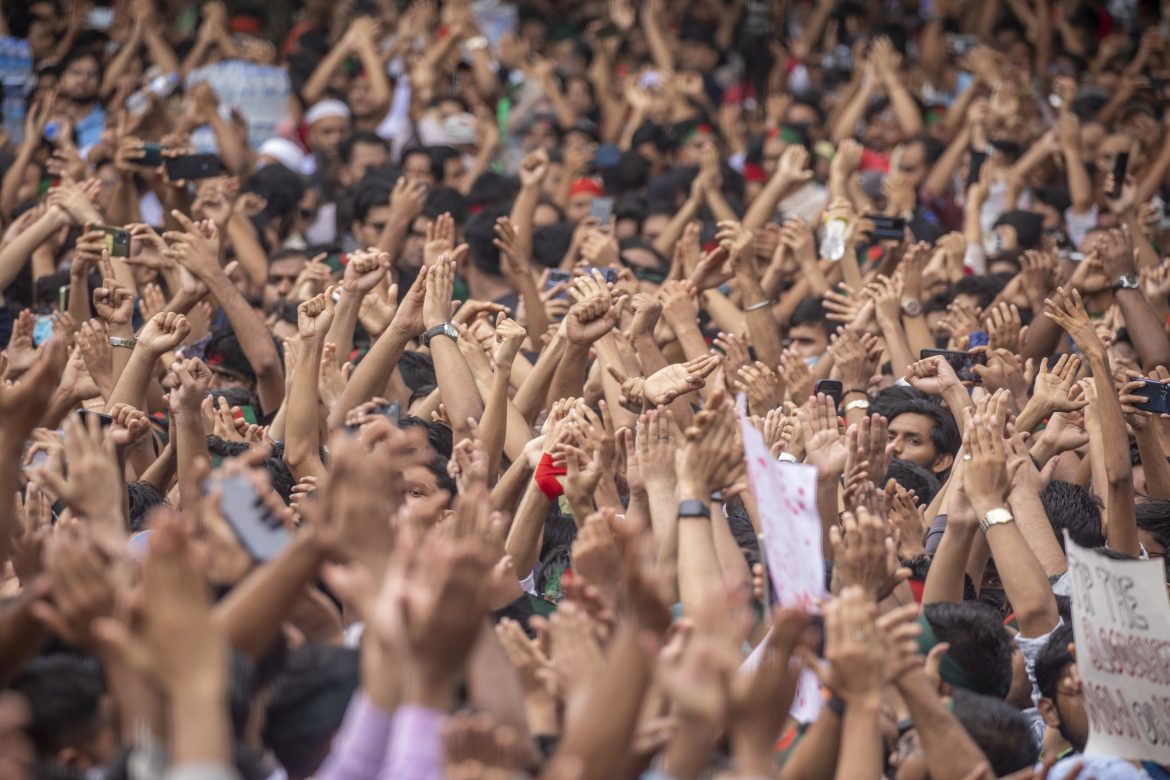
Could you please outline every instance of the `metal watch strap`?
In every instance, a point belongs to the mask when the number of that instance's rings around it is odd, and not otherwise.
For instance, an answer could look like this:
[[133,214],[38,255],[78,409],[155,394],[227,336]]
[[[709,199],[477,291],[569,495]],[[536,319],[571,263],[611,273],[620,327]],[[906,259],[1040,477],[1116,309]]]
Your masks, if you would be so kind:
[[696,499],[687,499],[680,502],[678,506],[678,517],[699,517],[709,519],[711,515],[710,510],[706,502]]
[[113,347],[120,347],[132,349],[136,346],[136,338],[129,338],[114,336],[109,336],[108,341],[109,345]]

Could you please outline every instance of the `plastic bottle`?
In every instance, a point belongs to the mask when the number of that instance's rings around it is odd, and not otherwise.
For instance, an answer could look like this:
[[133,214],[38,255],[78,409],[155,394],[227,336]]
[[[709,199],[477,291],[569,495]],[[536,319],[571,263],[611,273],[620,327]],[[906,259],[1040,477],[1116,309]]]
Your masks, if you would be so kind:
[[844,255],[846,250],[845,241],[848,224],[842,217],[834,217],[825,220],[824,237],[821,244],[821,256],[832,261],[839,261]]

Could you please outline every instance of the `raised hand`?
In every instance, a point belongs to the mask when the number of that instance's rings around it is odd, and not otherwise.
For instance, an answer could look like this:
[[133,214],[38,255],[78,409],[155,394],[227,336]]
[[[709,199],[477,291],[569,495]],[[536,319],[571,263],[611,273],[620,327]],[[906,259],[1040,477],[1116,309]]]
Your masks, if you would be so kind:
[[906,379],[913,387],[921,392],[929,395],[942,396],[951,390],[963,387],[961,383],[953,369],[943,356],[938,355],[915,362],[907,368]]
[[111,326],[119,326],[130,327],[133,313],[134,292],[128,288],[121,286],[114,278],[105,278],[103,282],[103,286],[94,290],[93,301],[95,311],[99,317]]
[[816,467],[821,478],[844,473],[848,456],[848,452],[844,438],[841,433],[837,416],[832,399],[822,393],[809,400],[808,404],[797,411],[797,418],[802,431],[805,450],[805,462]]
[[349,261],[344,273],[342,283],[342,289],[347,292],[354,293],[364,296],[371,292],[381,284],[385,278],[390,262],[389,254],[378,250],[370,249],[356,252],[349,255]]
[[428,330],[451,320],[451,301],[454,284],[454,263],[449,254],[445,253],[439,257],[426,273],[425,294],[421,312],[424,329]]
[[1104,357],[1105,347],[1086,311],[1078,290],[1066,291],[1059,287],[1052,298],[1045,301],[1048,309],[1044,314],[1067,332],[1083,353],[1091,357]]
[[854,586],[861,588],[876,601],[885,598],[898,583],[906,579],[910,573],[908,569],[899,569],[898,563],[897,546],[886,524],[879,515],[861,507],[854,513],[844,512],[840,526],[835,525],[830,528],[830,541],[834,551],[834,585],[836,589]]
[[210,369],[199,359],[193,358],[176,362],[170,367],[179,383],[177,387],[171,390],[169,400],[172,414],[184,413],[189,414],[199,414],[203,400],[210,386],[211,376]]
[[570,342],[579,346],[588,347],[609,333],[618,322],[620,311],[613,303],[612,297],[607,292],[597,294],[573,304],[570,308],[565,320],[566,326],[566,334]]
[[153,354],[160,356],[175,349],[186,338],[190,331],[190,324],[185,316],[172,312],[168,312],[156,315],[143,327],[138,336],[137,342],[139,346]]
[[297,309],[298,321],[298,333],[303,340],[323,339],[327,334],[333,320],[334,306],[331,293],[327,291],[300,304]]
[[496,347],[493,353],[493,363],[498,367],[511,367],[527,335],[526,330],[518,323],[501,312],[497,316],[495,335]]
[[646,403],[655,406],[667,405],[681,395],[697,390],[705,385],[705,380],[719,365],[719,358],[714,355],[704,355],[681,364],[671,364],[657,371],[645,380],[642,391]]

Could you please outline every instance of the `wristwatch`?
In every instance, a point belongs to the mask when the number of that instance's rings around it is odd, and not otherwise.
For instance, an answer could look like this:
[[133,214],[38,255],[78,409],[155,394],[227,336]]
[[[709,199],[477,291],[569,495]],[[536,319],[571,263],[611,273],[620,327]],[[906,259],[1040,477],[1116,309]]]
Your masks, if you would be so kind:
[[110,336],[108,339],[108,343],[113,347],[120,347],[134,349],[136,342],[136,338],[129,338],[114,336]]
[[990,510],[980,521],[980,530],[986,535],[990,528],[996,526],[1015,522],[1014,518],[1008,509],[1001,507]]
[[692,517],[710,519],[710,510],[706,502],[696,499],[687,499],[679,502],[677,514],[680,517]]
[[921,316],[923,312],[922,302],[916,298],[907,298],[902,300],[901,304],[901,308],[904,315],[910,317],[914,317]]
[[420,338],[420,342],[422,346],[427,347],[435,336],[445,336],[457,341],[459,336],[458,332],[450,322],[444,322],[431,328],[422,334]]
[[1125,274],[1118,278],[1113,287],[1114,291],[1125,289],[1140,289],[1140,284],[1138,274]]

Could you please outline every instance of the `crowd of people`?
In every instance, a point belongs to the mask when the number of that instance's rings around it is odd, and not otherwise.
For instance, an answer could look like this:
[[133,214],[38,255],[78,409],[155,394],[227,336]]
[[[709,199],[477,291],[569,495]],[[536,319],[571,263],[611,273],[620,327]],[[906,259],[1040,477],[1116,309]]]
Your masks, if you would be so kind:
[[[1168,778],[1153,756],[1085,748],[1105,725],[1078,670],[1069,541],[1111,561],[1163,559],[1170,541],[1170,110],[1170,5],[1144,0],[519,0],[305,0],[281,26],[260,7],[186,0],[4,0],[0,35],[25,40],[33,58],[23,127],[0,150],[0,778],[548,780]],[[288,82],[287,112],[261,136],[255,106],[231,104],[200,72],[235,61]],[[766,549],[765,525],[798,521],[815,515],[813,549]],[[779,500],[773,485],[815,471],[815,505]],[[794,563],[824,560],[824,573],[797,584]],[[760,437],[771,459],[744,457]]]

